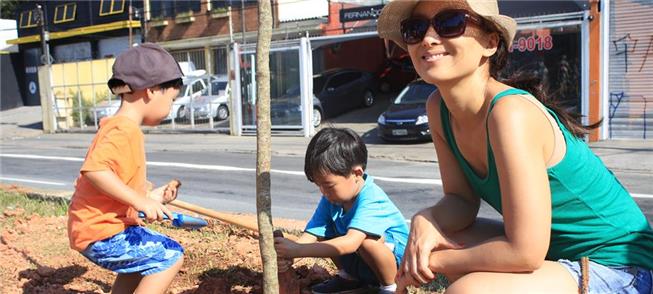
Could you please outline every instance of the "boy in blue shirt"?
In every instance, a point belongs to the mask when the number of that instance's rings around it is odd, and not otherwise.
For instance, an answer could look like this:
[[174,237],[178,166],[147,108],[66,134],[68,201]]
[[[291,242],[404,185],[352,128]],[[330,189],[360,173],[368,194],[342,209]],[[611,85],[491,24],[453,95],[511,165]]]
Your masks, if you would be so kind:
[[317,133],[309,143],[305,157],[305,173],[308,179],[319,187],[322,197],[302,236],[296,242],[280,237],[275,237],[275,247],[279,258],[291,260],[296,257],[330,257],[339,269],[337,276],[312,288],[313,293],[363,293],[368,285],[379,286],[380,293],[394,293],[396,288],[394,281],[404,250],[408,234],[408,227],[402,214],[380,187],[375,184],[372,177],[365,173],[367,161],[367,149],[361,138],[352,129],[324,128]]

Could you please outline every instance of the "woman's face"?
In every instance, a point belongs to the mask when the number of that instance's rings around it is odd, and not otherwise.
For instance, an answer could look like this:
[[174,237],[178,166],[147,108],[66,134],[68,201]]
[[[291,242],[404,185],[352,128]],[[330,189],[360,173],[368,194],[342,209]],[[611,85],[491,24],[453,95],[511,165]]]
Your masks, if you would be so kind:
[[[422,42],[408,46],[408,51],[417,72],[426,82],[437,84],[458,79],[470,75],[479,69],[488,56],[488,47],[492,47],[490,42],[492,34],[486,32],[473,22],[468,21],[464,35],[453,38],[443,38],[437,35],[431,24]],[[444,10],[451,9],[461,9],[470,10],[465,3],[457,1],[420,1],[413,11],[413,16],[418,17],[432,19],[434,15]],[[493,46],[496,51],[496,41]]]

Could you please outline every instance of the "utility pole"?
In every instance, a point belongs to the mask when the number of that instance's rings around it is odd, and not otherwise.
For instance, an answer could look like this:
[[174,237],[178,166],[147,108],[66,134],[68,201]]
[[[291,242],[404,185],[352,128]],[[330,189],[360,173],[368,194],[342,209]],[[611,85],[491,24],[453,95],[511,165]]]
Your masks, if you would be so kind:
[[129,34],[128,32],[129,38],[129,48],[132,48],[133,46],[133,36],[132,23],[133,9],[132,4],[132,0],[129,1],[128,14],[128,28]]
[[246,39],[245,32],[246,34],[245,15],[245,7],[244,0],[241,0],[241,21],[242,39],[242,43],[243,45],[246,44]]
[[37,6],[40,28],[40,33],[42,49],[42,53],[41,62],[45,65],[50,65],[51,63],[50,53],[48,41],[49,41],[49,33],[46,28],[45,14],[41,5],[37,3],[36,8]]
[[141,43],[143,43],[147,42],[147,32],[148,34],[146,23],[146,16],[147,18],[146,12],[147,8],[146,3],[149,1],[144,1],[144,6],[142,9],[138,10],[139,12],[138,16],[139,16],[140,23],[141,27]]
[[36,3],[36,8],[38,16],[38,20],[40,25],[40,36],[42,49],[41,62],[44,66],[44,71],[39,70],[38,74],[40,83],[39,82],[42,110],[42,119],[44,132],[51,133],[55,132],[57,128],[56,117],[56,107],[54,98],[51,87],[53,83],[51,69],[52,59],[49,48],[49,33],[46,28],[47,22],[46,17],[42,5]]
[[233,43],[234,41],[233,36],[233,32],[232,15],[232,8],[230,4],[227,9],[228,9],[229,30],[230,43]]

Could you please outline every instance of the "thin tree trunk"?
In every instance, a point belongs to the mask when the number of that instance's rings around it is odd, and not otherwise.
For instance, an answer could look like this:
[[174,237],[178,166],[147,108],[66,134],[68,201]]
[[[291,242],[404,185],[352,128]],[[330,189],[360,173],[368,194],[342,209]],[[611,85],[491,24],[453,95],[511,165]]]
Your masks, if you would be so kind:
[[271,183],[270,177],[271,161],[271,130],[270,107],[270,78],[269,61],[272,21],[270,0],[259,0],[258,13],[259,26],[258,31],[256,58],[257,104],[257,176],[256,183],[257,205],[257,215],[259,231],[259,244],[263,265],[263,287],[264,293],[279,293],[279,284],[277,274],[277,257],[274,248],[272,219],[271,212],[271,195],[270,191]]

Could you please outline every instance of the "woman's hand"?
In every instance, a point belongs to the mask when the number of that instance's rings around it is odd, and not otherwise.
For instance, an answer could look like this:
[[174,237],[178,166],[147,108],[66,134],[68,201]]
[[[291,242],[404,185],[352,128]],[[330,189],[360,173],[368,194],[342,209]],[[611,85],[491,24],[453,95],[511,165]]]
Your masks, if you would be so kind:
[[407,285],[418,285],[427,283],[436,277],[429,267],[430,256],[433,251],[447,249],[459,249],[463,247],[444,236],[436,227],[432,220],[424,215],[430,212],[426,210],[415,215],[412,220],[410,233],[402,261],[397,274],[397,278],[398,290],[401,284],[403,291]]

